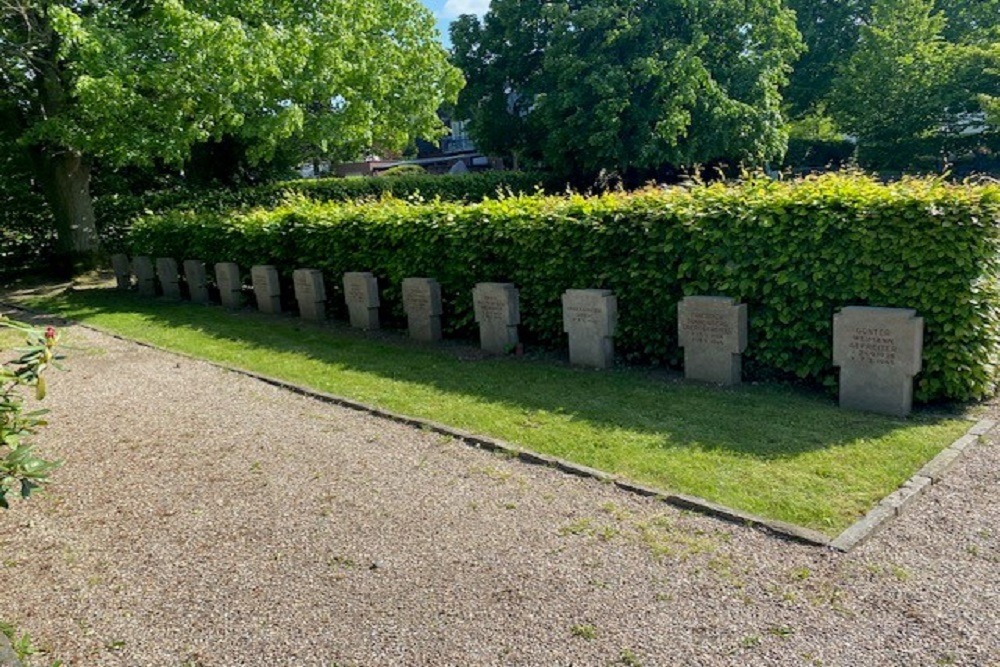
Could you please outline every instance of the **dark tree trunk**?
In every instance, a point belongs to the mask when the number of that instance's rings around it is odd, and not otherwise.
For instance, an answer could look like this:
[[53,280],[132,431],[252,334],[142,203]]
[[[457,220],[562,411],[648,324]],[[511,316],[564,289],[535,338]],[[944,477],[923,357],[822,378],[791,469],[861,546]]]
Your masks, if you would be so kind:
[[90,167],[88,161],[77,152],[65,149],[39,148],[33,151],[36,171],[54,215],[57,235],[55,269],[63,277],[91,269],[96,265],[99,243],[90,188]]

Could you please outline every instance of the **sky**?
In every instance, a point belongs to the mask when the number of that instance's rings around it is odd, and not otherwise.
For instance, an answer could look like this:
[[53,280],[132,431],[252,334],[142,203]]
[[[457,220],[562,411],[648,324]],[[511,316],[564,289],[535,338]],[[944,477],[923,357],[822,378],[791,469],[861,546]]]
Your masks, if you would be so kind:
[[446,45],[450,44],[448,37],[448,25],[461,14],[476,14],[481,15],[488,10],[490,0],[421,0],[433,12],[438,21],[438,28]]

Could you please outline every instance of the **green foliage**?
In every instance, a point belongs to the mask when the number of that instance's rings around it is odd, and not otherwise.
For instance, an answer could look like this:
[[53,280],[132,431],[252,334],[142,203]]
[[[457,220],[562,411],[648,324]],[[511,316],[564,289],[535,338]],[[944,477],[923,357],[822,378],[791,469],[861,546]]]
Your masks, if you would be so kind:
[[795,63],[785,97],[791,118],[797,119],[814,112],[828,95],[839,66],[850,59],[856,47],[861,26],[870,20],[872,0],[787,0],[787,6],[796,12],[796,23],[806,46],[806,51]]
[[90,167],[95,158],[110,166],[184,164],[194,147],[226,139],[239,149],[233,164],[265,162],[292,144],[307,155],[350,160],[366,150],[404,148],[416,137],[434,138],[446,132],[436,113],[442,103],[454,101],[463,82],[438,40],[432,14],[417,0],[381,0],[359,3],[354,0],[153,0],[123,3],[70,0],[10,0],[0,4],[0,125],[12,129],[21,147],[29,148],[58,230],[57,247],[62,262],[92,261],[98,245],[89,187]]
[[383,177],[401,176],[406,175],[419,174],[423,174],[427,173],[425,169],[419,165],[415,164],[406,164],[393,167],[386,170],[380,174]]
[[466,205],[444,201],[416,204],[391,199],[376,204],[294,201],[272,210],[204,213],[181,211],[146,217],[134,226],[128,240],[132,253],[279,266],[286,274],[303,265],[324,270],[329,277],[356,270],[373,270],[383,286],[382,302],[392,316],[401,320],[401,280],[414,275],[434,276],[443,285],[448,332],[470,334],[473,326],[471,291],[477,281],[511,281],[521,289],[522,329],[527,340],[558,348],[563,344],[560,296],[567,288],[607,288],[618,295],[620,318],[616,348],[630,359],[677,364],[676,303],[687,294],[728,294],[750,305],[750,339],[745,366],[750,377],[784,374],[832,385],[835,377],[831,356],[832,316],[841,306],[862,305],[915,308],[926,320],[924,370],[918,378],[915,395],[922,400],[978,398],[995,393],[1000,355],[1000,259],[997,228],[1000,218],[1000,187],[949,184],[936,180],[908,179],[888,186],[858,175],[829,175],[787,183],[766,180],[586,197],[521,196]]
[[[937,9],[934,0],[875,0],[870,23],[860,28],[858,45],[834,82],[830,96],[830,110],[843,130],[859,138],[861,161],[872,166],[910,168],[922,154],[937,155],[967,147],[970,135],[987,146],[991,137],[983,128],[981,95],[1000,89],[997,67],[1000,62],[1000,53],[990,44],[981,44],[982,35],[990,33],[986,26],[953,35],[957,41],[945,40],[950,25],[947,14]],[[991,21],[994,26],[1000,21],[995,15]]]
[[454,62],[461,67],[469,84],[460,97],[459,112],[471,118],[470,131],[481,150],[541,163],[558,174],[589,180],[605,169],[628,176],[668,165],[683,166],[721,160],[761,163],[782,154],[786,139],[780,92],[801,45],[792,14],[777,0],[704,0],[693,4],[684,0],[598,0],[533,3],[516,0],[494,0],[481,25],[475,17],[464,16],[453,26]]
[[139,3],[18,0],[0,5],[0,64],[5,75],[0,81],[0,100],[15,100],[26,143],[62,146],[118,164],[149,164],[156,159],[180,164],[195,143],[231,135],[249,142],[257,159],[271,155],[280,144],[296,136],[322,154],[348,159],[374,146],[403,147],[415,136],[437,137],[444,131],[436,115],[439,104],[454,97],[461,85],[459,73],[449,65],[434,30],[433,16],[416,0],[384,0],[359,4],[349,0],[326,0],[320,4],[295,0],[155,0]]
[[854,156],[857,147],[853,142],[845,140],[815,139],[794,138],[789,138],[788,149],[783,162],[784,166],[794,168],[810,168],[814,169],[837,168],[847,165]]
[[50,327],[44,332],[0,315],[0,328],[17,330],[27,337],[27,346],[16,350],[21,354],[15,361],[0,367],[0,456],[0,508],[9,508],[8,494],[18,491],[22,498],[28,498],[33,490],[47,482],[49,474],[59,464],[37,457],[26,439],[47,423],[41,418],[48,410],[24,411],[23,388],[32,386],[37,400],[44,400],[46,393],[44,372],[55,363],[55,350],[58,340],[58,333]]
[[52,216],[40,192],[32,186],[31,170],[23,151],[6,139],[0,129],[0,276],[18,273],[43,264],[52,254],[54,243],[54,232]]
[[140,195],[111,194],[96,199],[96,208],[103,244],[108,250],[116,251],[124,248],[124,238],[133,220],[143,214],[185,209],[207,211],[226,211],[238,208],[274,207],[291,198],[304,197],[320,202],[335,202],[359,200],[374,200],[387,197],[416,201],[435,200],[474,202],[507,194],[531,193],[543,188],[546,182],[540,174],[524,172],[485,172],[477,174],[445,175],[410,174],[373,178],[335,178],[295,180],[237,189],[208,189],[202,190],[178,188]]

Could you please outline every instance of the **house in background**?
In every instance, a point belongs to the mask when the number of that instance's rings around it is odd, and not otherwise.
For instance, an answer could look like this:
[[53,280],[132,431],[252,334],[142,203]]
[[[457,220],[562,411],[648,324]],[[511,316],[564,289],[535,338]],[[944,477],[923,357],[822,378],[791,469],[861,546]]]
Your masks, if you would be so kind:
[[442,138],[439,144],[417,139],[417,156],[411,159],[383,159],[378,156],[368,156],[366,160],[332,166],[322,164],[317,174],[312,164],[304,165],[301,173],[303,177],[331,175],[344,177],[351,176],[376,176],[391,168],[404,165],[418,165],[429,173],[437,174],[474,172],[504,169],[503,160],[496,158],[489,158],[478,151],[467,131],[467,121],[457,121],[443,118],[451,133]]

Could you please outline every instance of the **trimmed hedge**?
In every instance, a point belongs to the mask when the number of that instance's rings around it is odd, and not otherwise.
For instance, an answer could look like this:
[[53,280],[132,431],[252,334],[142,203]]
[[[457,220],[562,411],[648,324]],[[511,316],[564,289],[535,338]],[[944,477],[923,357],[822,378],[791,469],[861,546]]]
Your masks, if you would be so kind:
[[686,294],[730,295],[750,305],[750,342],[745,367],[749,378],[788,374],[833,386],[832,316],[841,306],[856,305],[915,308],[926,321],[924,371],[918,376],[917,399],[976,399],[995,393],[1000,346],[1000,246],[1000,186],[949,185],[936,179],[909,179],[886,186],[858,175],[826,175],[793,182],[755,181],[587,197],[522,196],[467,205],[446,202],[411,204],[400,201],[335,205],[296,201],[275,209],[232,213],[175,212],[143,218],[133,229],[128,241],[133,254],[237,262],[243,267],[271,262],[287,273],[298,267],[322,268],[335,291],[343,271],[372,270],[379,278],[388,315],[401,321],[400,284],[407,276],[433,276],[442,283],[450,333],[473,333],[471,290],[476,281],[511,281],[521,289],[522,329],[526,340],[558,348],[562,346],[560,294],[568,288],[608,288],[618,294],[620,317],[616,346],[629,359],[677,365],[676,304]]
[[95,212],[105,249],[114,252],[124,249],[124,239],[133,221],[142,214],[164,212],[176,209],[211,211],[225,211],[238,208],[275,207],[291,197],[304,196],[319,201],[340,202],[358,200],[375,200],[385,197],[429,201],[436,200],[474,202],[506,193],[522,194],[535,192],[543,188],[544,178],[537,173],[492,171],[473,174],[453,175],[410,174],[378,177],[306,179],[279,182],[238,189],[210,189],[204,190],[174,189],[135,195],[111,194],[95,198]]

